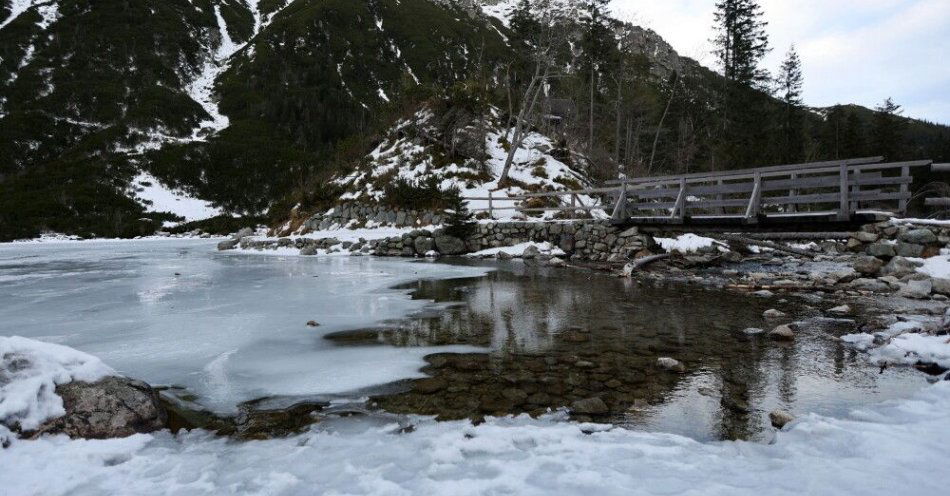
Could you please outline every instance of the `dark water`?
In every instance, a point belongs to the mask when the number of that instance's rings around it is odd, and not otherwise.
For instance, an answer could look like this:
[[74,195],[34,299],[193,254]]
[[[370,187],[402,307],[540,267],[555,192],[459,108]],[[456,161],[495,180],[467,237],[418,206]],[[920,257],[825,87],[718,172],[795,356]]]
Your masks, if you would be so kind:
[[[437,301],[428,311],[387,327],[340,333],[328,337],[339,346],[377,344],[403,346],[466,344],[488,347],[488,354],[438,354],[427,357],[429,379],[401,382],[372,400],[388,412],[434,415],[441,419],[480,418],[485,415],[538,414],[596,397],[604,402],[576,419],[619,424],[632,428],[680,433],[699,439],[769,439],[768,412],[780,407],[797,415],[812,412],[835,415],[859,405],[907,395],[925,382],[921,376],[905,370],[889,370],[882,374],[865,363],[862,356],[839,343],[833,337],[854,331],[855,322],[825,318],[821,311],[839,304],[831,300],[808,303],[800,298],[763,298],[688,285],[646,285],[596,272],[545,268],[512,262],[483,278],[415,282],[409,286],[415,298]],[[740,331],[749,327],[770,328],[795,321],[801,326],[793,343],[774,342],[764,335],[750,336]],[[684,364],[685,372],[665,371],[656,364],[658,357],[673,357]],[[789,314],[785,320],[767,321],[761,317],[764,309],[777,308]],[[872,310],[857,308],[859,316]]]

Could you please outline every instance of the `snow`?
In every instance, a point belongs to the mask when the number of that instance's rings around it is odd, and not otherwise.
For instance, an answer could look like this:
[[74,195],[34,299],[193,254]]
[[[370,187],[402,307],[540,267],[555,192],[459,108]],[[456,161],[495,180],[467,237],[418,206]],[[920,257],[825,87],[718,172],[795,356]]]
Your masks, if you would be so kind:
[[[484,165],[471,160],[440,165],[427,148],[402,135],[408,126],[425,127],[435,117],[430,110],[419,111],[411,120],[402,120],[391,129],[387,137],[366,158],[366,164],[353,173],[334,178],[333,182],[345,188],[340,200],[359,200],[375,202],[382,201],[384,184],[397,178],[417,182],[434,176],[443,190],[454,187],[459,189],[465,198],[487,198],[491,193],[495,219],[514,219],[522,215],[513,208],[522,201],[509,198],[535,191],[563,191],[588,184],[585,176],[553,156],[555,145],[550,138],[535,132],[529,132],[515,153],[508,177],[526,187],[514,186],[498,189],[498,182],[508,155],[504,142],[513,134],[513,130],[500,127],[494,120],[498,111],[494,109],[488,123],[484,149],[487,156]],[[470,199],[467,206],[474,211],[485,211],[489,203],[487,199]],[[597,200],[587,195],[577,195],[578,206],[593,206],[598,204]],[[596,209],[589,212],[597,218],[608,218],[607,212]],[[542,217],[550,219],[554,212],[548,212]],[[570,200],[565,197],[558,200],[562,203]]]
[[897,225],[922,225],[929,226],[950,227],[950,220],[927,219],[909,218],[891,218],[890,222]]
[[36,441],[15,441],[3,453],[4,489],[12,494],[76,495],[125,494],[153,495],[166,494],[212,495],[228,493],[282,495],[310,494],[385,495],[435,494],[470,495],[495,494],[545,495],[777,495],[824,494],[869,496],[901,494],[944,494],[947,482],[940,466],[950,441],[950,382],[942,382],[919,392],[909,399],[895,400],[853,411],[842,419],[806,414],[777,434],[774,444],[743,442],[699,442],[677,435],[631,431],[602,425],[569,423],[557,414],[540,418],[491,418],[477,426],[461,421],[441,422],[415,418],[415,432],[398,434],[399,424],[353,420],[321,427],[291,438],[249,442],[234,442],[197,431],[174,436],[166,432],[112,440],[70,440],[64,437],[45,437]]
[[840,339],[845,342],[862,351],[868,351],[868,360],[877,365],[892,364],[913,365],[919,362],[928,363],[935,363],[943,367],[950,368],[950,336],[939,336],[929,334],[923,331],[927,326],[926,319],[921,317],[917,320],[900,321],[891,325],[883,331],[876,334],[884,344],[875,345],[875,335],[865,333],[847,334]]
[[691,233],[687,233],[674,238],[655,238],[655,240],[666,252],[692,253],[719,244],[716,240]]
[[[425,309],[433,302],[411,299],[408,289],[392,289],[396,286],[421,279],[474,277],[485,274],[490,268],[378,259],[369,257],[265,257],[217,253],[215,240],[178,239],[163,241],[149,241],[0,244],[0,336],[16,335],[66,345],[97,356],[122,374],[157,385],[179,385],[198,396],[200,405],[222,412],[232,412],[238,403],[264,396],[345,395],[402,379],[423,377],[424,356],[437,352],[467,352],[483,350],[467,346],[426,347],[356,346],[340,347],[322,337],[328,333],[375,327]],[[304,324],[315,319],[321,326],[312,329]]]
[[559,248],[548,242],[535,243],[533,242],[527,242],[505,247],[499,247],[487,249],[467,254],[466,257],[477,258],[482,258],[495,257],[498,253],[503,252],[514,257],[520,257],[528,247],[534,247],[538,249],[540,253],[555,256],[562,256],[566,254]]
[[925,259],[913,258],[913,261],[921,262],[923,265],[918,267],[917,271],[934,278],[941,278],[950,279],[950,254],[947,249],[943,249],[940,255]]
[[[168,188],[153,176],[147,173],[143,172],[133,179],[132,186],[136,199],[145,206],[148,212],[169,212],[184,218],[186,222],[202,220],[218,216],[224,213],[221,209],[213,207],[211,203],[191,196],[184,192]],[[177,224],[173,222],[166,222],[166,227]]]
[[32,7],[40,5],[46,2],[48,0],[11,0],[7,2],[10,12],[7,18],[0,23],[0,30],[1,30],[20,16]]
[[9,425],[17,425],[26,430],[34,430],[47,420],[65,414],[62,400],[55,392],[56,385],[67,383],[75,380],[93,382],[115,373],[97,358],[69,347],[38,341],[17,336],[9,337],[0,336],[0,421]]

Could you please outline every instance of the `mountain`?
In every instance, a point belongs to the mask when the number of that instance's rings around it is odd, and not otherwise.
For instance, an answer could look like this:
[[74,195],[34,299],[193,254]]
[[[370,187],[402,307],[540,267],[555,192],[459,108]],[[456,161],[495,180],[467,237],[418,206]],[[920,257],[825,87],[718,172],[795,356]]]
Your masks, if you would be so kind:
[[[251,216],[275,223],[284,221],[293,209],[318,209],[340,199],[339,181],[369,167],[379,147],[394,143],[394,129],[428,109],[438,122],[477,102],[466,115],[490,134],[508,136],[509,109],[525,82],[525,52],[507,26],[508,0],[31,0],[1,0],[0,20],[0,239],[28,238],[46,230],[90,236],[132,236],[214,214]],[[590,103],[585,79],[569,72],[550,85],[544,109],[562,108],[558,126],[537,120],[524,153],[547,153],[584,182],[613,177],[621,165],[628,172],[694,170],[717,166],[712,154],[717,117],[712,104],[721,82],[715,73],[678,54],[655,32],[615,22],[633,73],[615,85],[605,73]],[[912,153],[929,153],[950,141],[948,128],[917,122],[908,133],[923,137]],[[443,143],[425,142],[426,154],[449,157],[447,163],[466,168],[466,159]],[[595,111],[595,143],[584,142],[591,102]],[[564,39],[578,40],[580,27],[576,23],[564,25]],[[493,147],[507,145],[497,140],[485,142],[479,153],[492,157]],[[813,134],[818,140],[823,113],[811,114]],[[487,175],[494,171],[484,158],[477,160]],[[483,176],[479,188],[498,178]],[[441,128],[452,135],[461,128]]]

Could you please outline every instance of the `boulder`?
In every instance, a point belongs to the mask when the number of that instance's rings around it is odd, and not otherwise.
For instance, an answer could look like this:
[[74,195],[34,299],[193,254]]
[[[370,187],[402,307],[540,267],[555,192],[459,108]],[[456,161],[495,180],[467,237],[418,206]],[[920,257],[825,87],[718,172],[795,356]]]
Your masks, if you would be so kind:
[[879,235],[875,233],[863,231],[859,231],[854,234],[854,238],[863,243],[873,243],[878,241]]
[[875,275],[880,272],[881,269],[884,265],[883,261],[876,257],[870,256],[861,256],[856,259],[852,265],[855,271],[867,275]]
[[778,429],[782,429],[786,425],[793,421],[794,421],[795,417],[788,412],[781,410],[775,410],[769,413],[769,418],[771,423],[774,427]]
[[[567,263],[562,259],[558,257],[552,257],[551,259],[547,260],[546,265],[553,267],[564,267]],[[947,281],[950,282],[950,280]]]
[[502,250],[503,251],[498,251],[495,256],[498,260],[510,260],[514,258],[515,257],[511,254],[507,252]]
[[924,249],[924,245],[909,243],[901,242],[896,243],[896,252],[898,256],[916,258],[922,256]]
[[609,409],[602,399],[598,397],[588,398],[574,401],[571,405],[571,410],[574,414],[597,415],[605,414],[609,412]]
[[661,357],[657,359],[657,365],[661,368],[665,370],[677,372],[682,373],[686,370],[684,365],[679,361],[675,359],[668,357]]
[[442,255],[457,255],[465,252],[465,245],[463,241],[456,237],[443,234],[435,237],[434,242],[437,249]]
[[853,281],[848,285],[852,289],[861,291],[880,292],[886,292],[890,291],[890,287],[887,283],[877,279],[865,278],[861,278]]
[[782,318],[786,316],[786,314],[776,309],[770,309],[763,312],[763,317],[769,319],[775,319]]
[[937,242],[937,237],[930,229],[921,228],[909,230],[900,236],[901,241],[908,243],[919,244],[929,244]]
[[254,230],[248,227],[246,227],[241,229],[232,235],[231,239],[235,239],[239,241],[243,238],[249,236],[254,236]]
[[910,280],[900,285],[900,289],[898,291],[898,296],[917,299],[924,299],[929,297],[933,289],[933,282],[929,279],[915,280]]
[[883,275],[888,276],[902,277],[908,275],[916,273],[916,269],[922,265],[920,262],[912,261],[904,257],[894,257],[884,266],[881,272]]
[[419,236],[414,240],[413,245],[415,252],[419,255],[423,256],[434,248],[435,244],[433,239],[428,237],[423,236]]
[[533,245],[529,245],[529,246],[525,248],[522,254],[522,259],[534,259],[540,255],[540,251],[537,247]]
[[852,308],[848,305],[841,305],[832,308],[828,310],[829,313],[842,315],[851,313]]
[[311,256],[316,255],[317,251],[317,246],[313,244],[304,246],[304,247],[300,249],[299,254],[305,256]]
[[892,257],[896,255],[896,250],[894,245],[887,243],[881,242],[871,244],[867,246],[866,253],[869,255],[882,258],[888,257]]
[[232,238],[230,239],[224,240],[218,243],[217,248],[219,251],[223,251],[235,249],[241,241],[238,239]]
[[50,420],[40,426],[32,435],[47,434],[64,434],[72,438],[103,439],[125,437],[138,433],[148,433],[164,428],[166,423],[167,414],[159,399],[158,393],[146,383],[128,378],[111,376],[92,383],[76,381],[56,386],[56,393],[62,398],[65,411],[65,415]]
[[[930,281],[932,281],[933,288],[933,292],[936,293],[946,295],[950,295],[950,279],[942,278],[934,278]],[[947,310],[950,311],[950,309]]]
[[566,253],[572,253],[575,248],[575,238],[573,234],[568,233],[560,234],[558,245],[560,249]]
[[793,329],[788,325],[781,325],[774,328],[768,335],[773,339],[780,340],[784,341],[793,340],[795,336]]

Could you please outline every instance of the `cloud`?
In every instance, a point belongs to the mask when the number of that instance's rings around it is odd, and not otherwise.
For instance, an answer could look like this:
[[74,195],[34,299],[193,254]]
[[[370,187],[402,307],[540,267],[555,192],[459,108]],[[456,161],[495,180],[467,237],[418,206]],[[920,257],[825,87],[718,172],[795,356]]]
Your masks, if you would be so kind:
[[[773,50],[766,58],[765,65],[773,71],[777,68],[789,46],[795,42],[803,61],[805,74],[805,99],[809,105],[826,106],[838,103],[857,103],[871,108],[890,96],[905,107],[905,115],[950,124],[950,63],[946,60],[950,51],[950,0],[761,0]],[[682,54],[696,59],[708,66],[714,65],[709,39],[713,36],[714,0],[614,0],[613,6],[616,12],[658,32]]]

